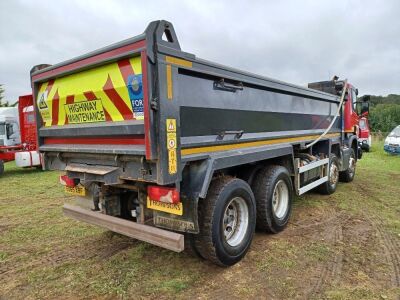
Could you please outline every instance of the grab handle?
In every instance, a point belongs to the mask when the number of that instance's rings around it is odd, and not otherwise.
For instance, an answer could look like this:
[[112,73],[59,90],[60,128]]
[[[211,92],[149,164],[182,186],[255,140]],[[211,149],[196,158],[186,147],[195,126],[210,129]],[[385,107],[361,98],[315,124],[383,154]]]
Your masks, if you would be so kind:
[[235,85],[235,84],[226,83],[224,79],[219,79],[221,80],[215,81],[213,82],[214,89],[222,90],[231,92],[235,92],[238,90],[243,90],[243,83],[241,82]]
[[222,140],[225,136],[226,135],[235,135],[235,138],[239,139],[240,138],[241,138],[244,132],[243,130],[232,130],[230,131],[223,131],[219,133],[217,138],[220,140]]

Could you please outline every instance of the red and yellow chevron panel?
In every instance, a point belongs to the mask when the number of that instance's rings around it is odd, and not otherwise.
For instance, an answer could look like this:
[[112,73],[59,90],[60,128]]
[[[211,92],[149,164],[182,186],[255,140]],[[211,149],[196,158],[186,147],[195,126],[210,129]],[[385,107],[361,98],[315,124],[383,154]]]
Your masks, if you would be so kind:
[[129,59],[125,59],[105,65],[45,82],[40,84],[37,98],[37,105],[45,126],[60,126],[68,124],[73,124],[90,123],[111,121],[115,122],[127,120],[144,120],[143,101],[142,74],[141,58],[138,56]]

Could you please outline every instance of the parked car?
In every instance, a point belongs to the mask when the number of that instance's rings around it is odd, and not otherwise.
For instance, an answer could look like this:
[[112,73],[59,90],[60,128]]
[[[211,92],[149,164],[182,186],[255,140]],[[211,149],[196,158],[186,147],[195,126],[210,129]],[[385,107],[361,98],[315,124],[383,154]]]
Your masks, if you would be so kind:
[[384,150],[389,153],[394,154],[400,154],[400,125],[399,125],[393,129],[390,134],[386,137],[384,145]]

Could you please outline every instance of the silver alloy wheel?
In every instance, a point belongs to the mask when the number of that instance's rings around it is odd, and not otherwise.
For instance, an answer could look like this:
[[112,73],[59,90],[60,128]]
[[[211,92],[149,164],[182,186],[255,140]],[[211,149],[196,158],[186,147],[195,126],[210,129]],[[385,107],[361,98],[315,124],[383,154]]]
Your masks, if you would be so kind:
[[281,179],[276,184],[273,192],[272,199],[272,205],[273,211],[276,217],[280,219],[284,218],[286,214],[288,209],[289,199],[289,189],[285,181]]
[[349,166],[348,170],[351,175],[353,175],[353,174],[355,171],[356,160],[355,159],[352,155],[349,160]]
[[230,201],[225,210],[223,220],[223,227],[225,240],[230,246],[234,247],[240,244],[243,240],[246,234],[249,222],[249,210],[246,202],[243,198],[239,197],[235,197]]
[[335,185],[337,183],[339,176],[339,171],[337,165],[331,162],[330,166],[330,170],[329,179],[331,185]]

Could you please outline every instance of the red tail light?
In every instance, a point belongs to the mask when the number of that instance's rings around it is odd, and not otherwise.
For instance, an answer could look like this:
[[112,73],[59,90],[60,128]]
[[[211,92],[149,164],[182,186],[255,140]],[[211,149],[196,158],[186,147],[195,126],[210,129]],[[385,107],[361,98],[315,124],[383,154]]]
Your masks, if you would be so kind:
[[74,187],[79,184],[79,179],[77,179],[69,178],[67,175],[63,175],[59,177],[59,180],[62,185],[70,187]]
[[148,186],[147,193],[148,191],[148,196],[151,200],[158,201],[166,203],[176,203],[180,202],[180,198],[179,193],[175,188],[171,188],[158,186]]

